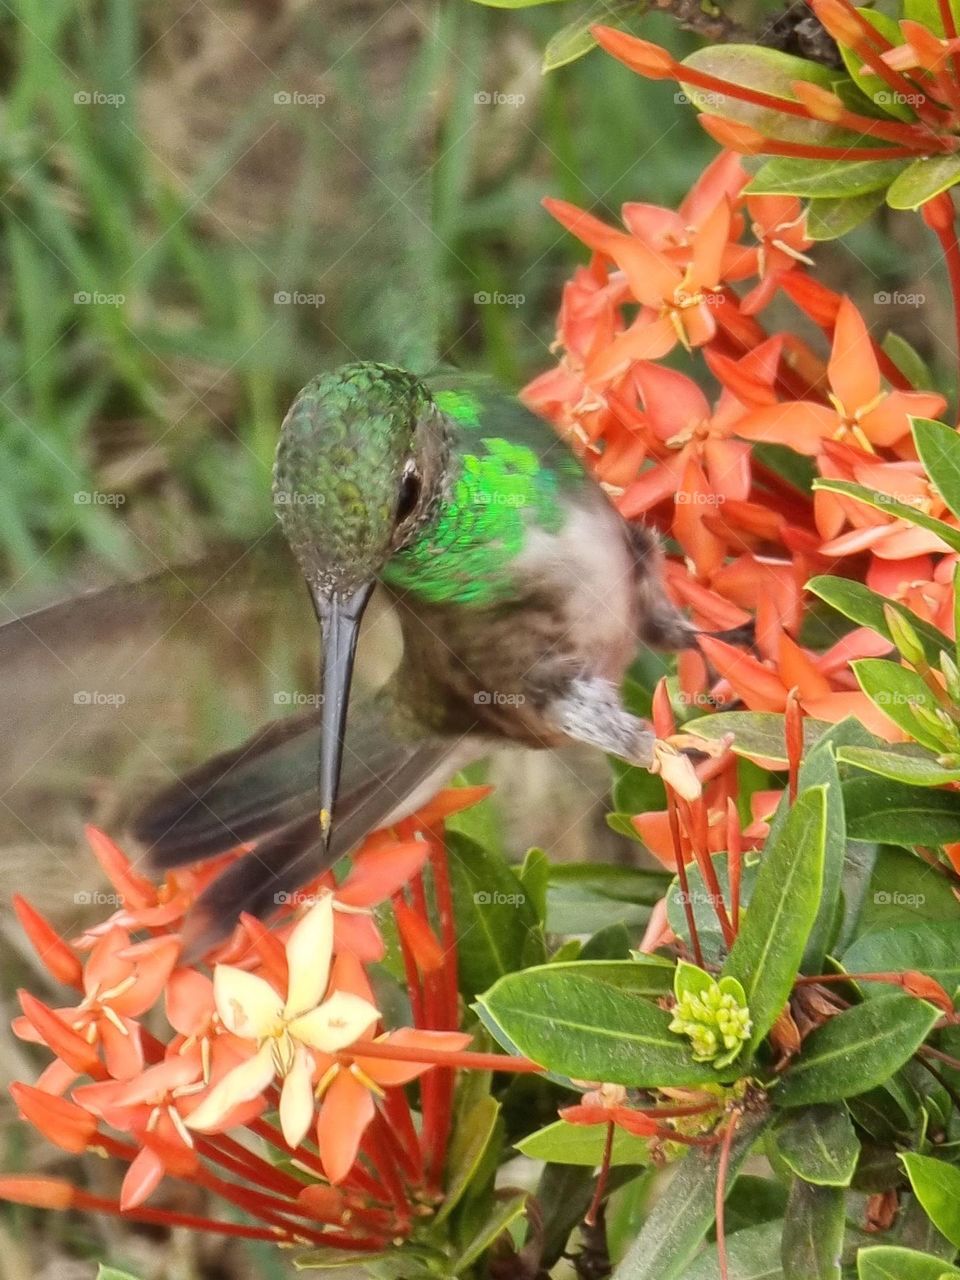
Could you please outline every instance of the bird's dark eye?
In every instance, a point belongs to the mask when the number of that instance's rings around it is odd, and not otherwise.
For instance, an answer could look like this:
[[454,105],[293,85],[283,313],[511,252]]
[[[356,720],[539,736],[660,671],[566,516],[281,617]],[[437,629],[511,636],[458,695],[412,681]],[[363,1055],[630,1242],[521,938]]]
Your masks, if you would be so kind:
[[396,517],[398,524],[404,522],[415,510],[420,499],[422,484],[421,478],[413,463],[408,463],[401,479]]

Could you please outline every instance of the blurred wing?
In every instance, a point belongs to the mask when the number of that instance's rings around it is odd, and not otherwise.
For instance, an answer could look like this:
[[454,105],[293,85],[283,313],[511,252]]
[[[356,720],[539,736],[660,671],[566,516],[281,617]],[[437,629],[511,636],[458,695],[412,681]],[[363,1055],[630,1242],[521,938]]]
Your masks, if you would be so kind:
[[[278,533],[272,532],[252,546],[226,548],[208,561],[100,590],[12,619],[0,628],[0,843],[22,852],[45,847],[53,853],[75,848],[82,821],[92,820],[117,829],[146,798],[213,753],[239,744],[263,722],[312,709],[320,640],[309,600],[294,562]],[[371,626],[377,626],[378,610],[371,609]]]

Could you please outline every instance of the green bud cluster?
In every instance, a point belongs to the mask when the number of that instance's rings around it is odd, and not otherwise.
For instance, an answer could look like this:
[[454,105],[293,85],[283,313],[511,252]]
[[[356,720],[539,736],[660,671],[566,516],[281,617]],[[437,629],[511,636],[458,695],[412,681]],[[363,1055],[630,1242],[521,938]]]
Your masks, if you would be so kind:
[[751,1034],[752,1023],[743,988],[735,978],[728,976],[716,980],[696,966],[680,961],[675,980],[676,1005],[669,1029],[674,1033],[687,1036],[690,1040],[695,1061],[711,1062],[719,1069],[729,1065],[738,1055]]

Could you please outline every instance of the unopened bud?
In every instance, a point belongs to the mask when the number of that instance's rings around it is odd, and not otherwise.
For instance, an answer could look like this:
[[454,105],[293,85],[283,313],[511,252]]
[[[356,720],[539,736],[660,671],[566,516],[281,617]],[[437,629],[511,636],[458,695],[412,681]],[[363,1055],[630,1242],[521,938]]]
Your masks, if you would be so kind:
[[923,647],[914,627],[897,608],[886,603],[882,609],[891,639],[904,659],[914,667],[925,668],[927,664]]

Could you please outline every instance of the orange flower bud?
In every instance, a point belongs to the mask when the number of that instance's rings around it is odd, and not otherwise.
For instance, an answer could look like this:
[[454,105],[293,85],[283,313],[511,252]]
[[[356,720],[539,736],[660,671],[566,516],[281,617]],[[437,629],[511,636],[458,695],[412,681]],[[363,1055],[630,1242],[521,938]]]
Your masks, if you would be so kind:
[[637,38],[621,30],[601,25],[595,25],[590,29],[599,46],[639,74],[652,79],[674,78],[680,72],[680,66],[670,53],[654,43]]
[[751,155],[760,154],[766,149],[767,141],[760,132],[748,125],[721,117],[702,113],[698,118],[700,124],[711,137],[721,145],[740,154]]

